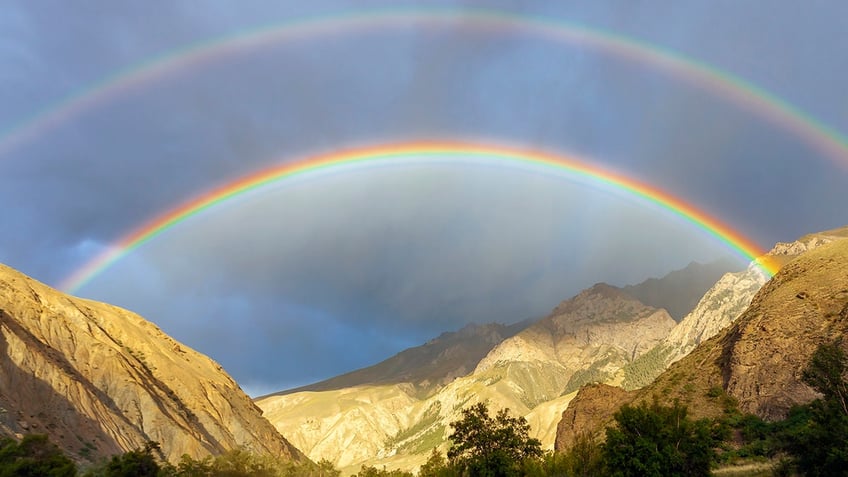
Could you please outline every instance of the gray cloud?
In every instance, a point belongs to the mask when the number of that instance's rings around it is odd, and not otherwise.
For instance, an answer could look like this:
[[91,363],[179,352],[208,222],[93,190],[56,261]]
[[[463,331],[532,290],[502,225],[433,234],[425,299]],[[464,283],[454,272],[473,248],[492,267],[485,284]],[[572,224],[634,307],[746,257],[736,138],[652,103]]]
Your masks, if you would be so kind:
[[[0,260],[53,285],[134,227],[208,189],[283,161],[360,145],[432,138],[504,143],[555,151],[571,151],[678,195],[751,236],[763,246],[848,222],[843,196],[848,172],[783,125],[707,89],[640,62],[522,32],[470,29],[459,14],[446,28],[405,27],[334,33],[247,50],[140,84],[74,115],[0,156]],[[83,290],[83,294],[136,309],[182,340],[219,360],[240,382],[254,390],[300,384],[369,363],[471,321],[512,321],[543,314],[559,301],[598,281],[625,284],[729,253],[714,240],[656,207],[557,177],[532,175],[518,169],[422,167],[351,172],[297,181],[191,219],[123,259]],[[207,2],[157,2],[153,7],[102,1],[5,2],[0,10],[0,142],[22,123],[113,74],[189,45],[299,18],[341,14],[363,8],[360,2]],[[848,60],[837,47],[846,43],[842,2],[821,2],[800,12],[793,1],[667,5],[605,2],[565,5],[561,2],[499,3],[493,7],[631,36],[706,61],[770,90],[841,132],[848,131],[843,85],[848,83]]]

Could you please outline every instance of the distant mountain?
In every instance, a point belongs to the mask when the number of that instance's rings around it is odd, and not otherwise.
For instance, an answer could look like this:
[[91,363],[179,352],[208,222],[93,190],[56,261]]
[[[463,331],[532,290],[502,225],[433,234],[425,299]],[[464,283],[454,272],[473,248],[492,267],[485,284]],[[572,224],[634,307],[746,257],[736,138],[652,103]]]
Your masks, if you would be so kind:
[[18,437],[27,433],[44,433],[67,453],[80,460],[93,460],[140,447],[150,440],[159,442],[165,458],[175,463],[183,454],[198,458],[241,447],[257,452],[301,460],[307,459],[277,432],[262,416],[260,411],[218,364],[170,338],[154,325],[135,314],[110,305],[68,296],[0,264],[0,435]]
[[[462,409],[476,402],[488,401],[492,408],[509,407],[513,413],[527,417],[535,433],[550,448],[553,444],[556,423],[563,408],[582,384],[598,380],[616,382],[621,380],[621,368],[664,338],[676,323],[666,311],[647,306],[617,288],[604,284],[598,284],[556,307],[551,314],[497,345],[477,364],[474,371],[436,388],[425,398],[412,383],[369,384],[320,392],[306,391],[264,397],[256,401],[270,421],[296,445],[314,459],[328,458],[345,471],[355,471],[363,464],[413,469],[422,464],[434,447],[446,448],[450,422],[458,418]],[[461,335],[448,335],[438,347],[430,342],[431,349],[462,349]],[[433,355],[450,360],[441,352],[426,351],[428,345],[414,350],[413,356]],[[414,359],[414,369],[419,369],[419,359]],[[471,335],[479,336],[479,329]]]
[[673,364],[654,381],[641,389],[629,392],[606,385],[593,385],[582,389],[564,412],[557,431],[556,448],[564,449],[574,442],[575,435],[585,432],[600,433],[622,403],[651,400],[655,395],[664,400],[678,399],[688,406],[693,417],[717,416],[723,412],[719,390],[738,400],[740,409],[770,420],[784,418],[791,406],[808,402],[817,394],[799,379],[817,345],[844,337],[848,329],[848,246],[848,228],[806,236],[793,244],[780,244],[770,253],[785,262],[779,273],[761,288],[745,311],[729,326],[713,337],[702,342],[683,358]]
[[405,383],[412,385],[416,393],[425,395],[459,377],[470,373],[495,345],[519,332],[531,324],[534,320],[526,320],[509,325],[495,323],[489,324],[470,324],[455,332],[446,332],[422,345],[405,350],[375,365],[357,370],[313,384],[272,394],[271,396],[307,391],[329,391],[364,385],[396,384]]
[[664,308],[679,323],[688,313],[692,311],[707,291],[727,272],[738,272],[741,268],[734,260],[725,259],[706,264],[693,262],[683,269],[674,271],[661,278],[650,278],[636,285],[625,286],[622,290],[645,304],[658,308]]

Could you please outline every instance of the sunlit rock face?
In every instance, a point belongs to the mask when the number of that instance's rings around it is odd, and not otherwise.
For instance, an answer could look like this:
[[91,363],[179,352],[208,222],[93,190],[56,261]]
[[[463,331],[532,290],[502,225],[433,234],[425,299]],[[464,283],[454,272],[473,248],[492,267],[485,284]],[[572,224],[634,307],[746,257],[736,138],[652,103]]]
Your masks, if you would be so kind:
[[713,336],[731,324],[748,307],[756,293],[766,281],[766,275],[755,265],[744,271],[724,274],[702,298],[691,312],[686,315],[684,319],[673,328],[669,334],[661,343],[626,366],[622,386],[627,389],[637,389],[650,383],[673,363],[685,356],[699,344]]
[[[697,346],[725,329],[747,309],[756,294],[767,281],[767,276],[761,268],[753,264],[741,272],[724,274],[704,295],[695,307],[671,332],[667,338],[654,348],[625,368],[625,378],[622,384],[627,389],[637,389],[650,383],[673,363],[685,356]],[[787,263],[801,254],[823,245],[848,236],[848,227],[807,235],[792,243],[779,243],[760,260],[779,265]]]
[[154,325],[135,314],[110,305],[67,296],[0,264],[0,434],[16,437],[28,433],[45,433],[66,452],[82,460],[91,460],[140,447],[150,440],[159,442],[165,458],[175,462],[184,454],[199,458],[239,447],[300,460],[306,458],[285,440],[262,416],[261,412],[217,363],[170,338]]
[[780,244],[775,250],[802,252],[783,265],[780,271],[756,293],[750,304],[738,318],[711,338],[704,340],[645,387],[633,392],[616,394],[622,398],[605,405],[592,397],[598,392],[592,388],[581,391],[564,413],[558,429],[557,443],[573,442],[576,430],[569,424],[570,417],[590,411],[592,421],[581,426],[582,431],[600,433],[622,403],[648,401],[657,395],[665,401],[677,399],[688,406],[693,417],[715,417],[723,412],[721,393],[725,393],[738,401],[740,409],[770,420],[783,419],[792,406],[806,403],[816,397],[814,391],[801,381],[802,372],[817,346],[842,338],[848,330],[848,240],[844,239],[846,228],[803,237],[802,245]]
[[[344,470],[357,471],[362,464],[414,470],[426,460],[433,448],[447,449],[450,422],[460,419],[462,409],[478,402],[488,402],[490,409],[509,408],[513,415],[525,416],[545,447],[552,448],[559,416],[580,385],[596,381],[618,382],[622,366],[655,346],[676,324],[665,310],[649,307],[616,288],[605,284],[599,284],[560,304],[550,315],[492,347],[490,326],[479,327],[475,334],[465,336],[471,346],[480,340],[492,349],[476,365],[473,371],[424,394],[419,383],[373,383],[333,390],[296,392],[267,396],[256,400],[269,420],[313,460],[327,458]],[[431,347],[442,348],[440,343],[428,343]],[[389,365],[381,364],[375,367],[393,369]],[[439,377],[433,374],[430,379],[439,381]]]

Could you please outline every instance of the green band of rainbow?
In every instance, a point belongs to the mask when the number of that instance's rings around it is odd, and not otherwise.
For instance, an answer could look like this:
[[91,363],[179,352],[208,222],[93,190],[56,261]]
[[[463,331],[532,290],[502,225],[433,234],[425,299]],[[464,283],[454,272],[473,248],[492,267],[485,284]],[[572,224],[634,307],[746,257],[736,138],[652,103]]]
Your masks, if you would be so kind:
[[[699,210],[682,199],[650,185],[602,168],[574,155],[563,156],[536,150],[526,150],[509,147],[450,142],[417,142],[373,146],[329,153],[291,162],[257,172],[211,190],[154,218],[125,236],[72,274],[60,284],[61,289],[74,293],[123,257],[172,228],[198,214],[208,211],[250,192],[258,192],[267,187],[308,174],[354,170],[365,166],[386,165],[401,167],[411,162],[419,163],[430,161],[450,162],[466,157],[507,166],[532,166],[543,171],[562,173],[573,179],[619,191],[671,212],[715,238],[746,260],[755,261],[764,253],[756,244],[717,219]],[[777,271],[777,265],[757,262],[770,277]]]
[[601,30],[540,17],[477,9],[448,9],[444,10],[379,10],[301,19],[194,44],[128,68],[54,104],[0,133],[0,156],[110,99],[150,82],[242,52],[265,46],[332,35],[348,34],[370,29],[396,27],[438,27],[518,32],[598,50],[623,59],[662,70],[675,77],[688,81],[753,112],[796,136],[843,167],[848,167],[848,139],[836,130],[817,120],[786,101],[746,80],[710,65],[643,41]]

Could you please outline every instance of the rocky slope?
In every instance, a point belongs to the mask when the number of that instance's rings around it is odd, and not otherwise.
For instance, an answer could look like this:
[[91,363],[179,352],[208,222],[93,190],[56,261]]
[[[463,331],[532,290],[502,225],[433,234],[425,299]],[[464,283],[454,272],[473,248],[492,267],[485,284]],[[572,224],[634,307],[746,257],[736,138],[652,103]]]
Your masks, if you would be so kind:
[[[600,386],[587,387],[580,391],[564,413],[557,430],[556,447],[563,450],[580,432],[600,432],[621,403],[648,400],[657,395],[662,400],[678,399],[689,405],[691,414],[696,417],[719,415],[722,411],[721,393],[725,393],[738,400],[741,410],[754,413],[766,419],[778,419],[784,417],[791,405],[809,402],[816,394],[800,380],[801,373],[817,345],[844,336],[848,328],[848,241],[840,238],[843,229],[803,237],[800,247],[792,244],[780,244],[773,253],[788,258],[799,251],[804,253],[785,264],[778,274],[758,291],[750,305],[732,325],[698,346],[686,356],[673,364],[650,385],[634,392],[614,391],[617,399],[609,400],[610,391]],[[579,422],[575,421],[576,416],[589,416]]]
[[377,385],[406,383],[412,385],[416,393],[425,395],[461,376],[469,374],[494,346],[522,330],[531,324],[531,319],[508,325],[496,323],[486,324],[470,324],[455,332],[446,332],[422,345],[402,351],[396,355],[375,365],[338,376],[310,385],[277,393],[274,395],[281,395],[305,391],[329,391],[365,385]]
[[699,344],[713,336],[732,323],[748,306],[756,293],[766,281],[766,276],[757,266],[751,266],[745,271],[724,274],[704,295],[692,311],[672,329],[668,336],[658,345],[629,364],[624,368],[625,376],[622,386],[626,389],[637,389],[650,383],[673,363],[685,356]]
[[165,458],[174,461],[184,454],[201,457],[242,446],[251,450],[301,460],[306,458],[276,432],[249,398],[215,362],[175,341],[137,315],[117,307],[67,296],[0,264],[0,435],[19,436],[25,433],[45,433],[65,451],[81,459],[91,460],[140,447],[150,440],[159,441]]
[[620,369],[636,357],[655,346],[676,324],[664,310],[646,306],[614,287],[599,284],[558,306],[550,315],[496,346],[479,363],[471,374],[453,380],[426,397],[420,397],[414,384],[369,385],[323,392],[303,392],[269,396],[256,400],[270,421],[313,459],[327,458],[344,470],[356,470],[363,464],[413,469],[424,462],[434,447],[446,448],[450,422],[459,418],[462,409],[476,402],[487,401],[493,410],[506,407],[514,414],[526,416],[533,425],[533,431],[548,448],[552,447],[557,417],[582,383],[598,380],[620,381]]
[[[663,342],[625,368],[625,379],[622,384],[625,389],[637,389],[651,382],[673,363],[685,356],[700,343],[715,335],[730,325],[748,307],[757,291],[765,284],[767,278],[760,268],[753,264],[745,270],[737,273],[727,273],[704,295],[693,310],[677,325]],[[782,265],[803,253],[817,247],[848,236],[848,227],[806,235],[795,242],[787,243],[780,242],[759,260]]]

